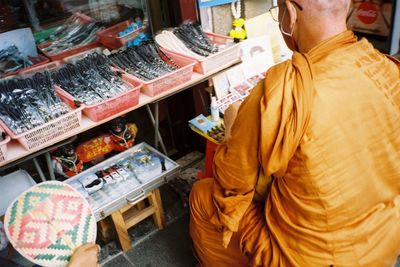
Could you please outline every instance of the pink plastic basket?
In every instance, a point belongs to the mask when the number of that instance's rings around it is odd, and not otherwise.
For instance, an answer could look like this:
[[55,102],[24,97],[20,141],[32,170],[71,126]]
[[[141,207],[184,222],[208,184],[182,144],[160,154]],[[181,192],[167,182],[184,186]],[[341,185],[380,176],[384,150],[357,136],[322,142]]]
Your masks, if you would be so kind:
[[117,24],[104,30],[98,32],[97,35],[99,38],[100,43],[101,43],[108,48],[115,49],[119,48],[123,46],[128,42],[132,40],[137,37],[140,33],[144,31],[146,27],[142,27],[120,37],[119,36],[118,34],[123,31],[130,26],[133,21],[134,20],[127,20],[125,21]]
[[[0,142],[0,162],[2,162],[6,160],[7,158],[7,145],[11,139],[7,134],[4,140]],[[1,132],[4,130],[0,129],[0,133]]]
[[93,48],[79,53],[65,58],[64,57],[63,62],[70,63],[74,64],[75,63],[80,60],[84,58],[88,55],[94,53],[102,54],[104,49],[104,47],[100,46]]
[[52,71],[57,69],[61,67],[63,63],[60,61],[55,61],[45,64],[32,68],[27,69],[20,72],[21,75],[24,76],[28,76],[33,74],[37,72]]
[[129,82],[134,82],[140,81],[143,85],[141,92],[149,96],[155,96],[161,93],[172,89],[186,82],[190,81],[193,73],[193,68],[196,62],[192,60],[177,54],[170,53],[169,51],[164,51],[167,55],[177,63],[177,64],[182,67],[174,71],[158,78],[150,81],[144,81],[134,76],[123,71],[127,76]]
[[[83,46],[76,46],[58,54],[54,54],[50,55],[43,51],[43,47],[44,48],[48,46],[52,44],[50,43],[43,44],[38,46],[38,49],[45,55],[53,61],[60,60],[73,55],[90,49],[99,46],[99,44],[97,40]],[[94,19],[82,13],[75,13],[75,15],[84,23],[89,23],[94,21]]]
[[36,148],[40,146],[44,146],[51,142],[60,141],[64,139],[66,134],[75,129],[81,127],[81,116],[82,108],[78,108],[64,115],[45,124],[18,135],[14,134],[10,128],[0,119],[0,125],[12,139],[16,139],[25,149],[30,150]]
[[189,58],[197,62],[194,67],[194,71],[198,73],[205,74],[209,73],[221,67],[229,65],[236,62],[240,59],[240,44],[235,44],[232,37],[225,36],[221,35],[212,33],[206,33],[209,38],[210,38],[212,42],[218,45],[226,45],[226,48],[217,53],[200,60],[172,51],[168,50],[168,52],[180,55],[184,57]]
[[[127,85],[132,87],[132,89],[128,91],[109,99],[95,105],[82,105],[83,109],[83,113],[93,121],[97,122],[107,118],[111,116],[121,112],[131,107],[135,106],[139,103],[139,99],[140,89],[143,85],[138,81],[133,82],[128,80],[124,73],[122,77],[126,84]],[[76,99],[71,95],[60,87],[56,86],[56,91],[62,100],[67,103],[70,107],[75,108]]]

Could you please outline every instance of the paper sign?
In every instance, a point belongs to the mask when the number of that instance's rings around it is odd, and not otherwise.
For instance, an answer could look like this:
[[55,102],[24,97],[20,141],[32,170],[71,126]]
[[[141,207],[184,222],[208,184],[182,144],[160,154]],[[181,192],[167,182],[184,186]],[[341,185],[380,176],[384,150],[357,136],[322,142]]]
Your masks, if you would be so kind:
[[260,37],[251,38],[244,41],[241,46],[241,56],[243,67],[243,71],[246,79],[250,78],[259,74],[264,73],[274,64],[274,60],[271,43],[269,36],[265,35]]
[[245,22],[245,26],[248,38],[249,39],[262,36],[269,36],[273,53],[274,59],[276,63],[291,57],[292,53],[288,48],[285,43],[279,28],[279,23],[273,20],[270,13],[268,12],[263,14],[247,20]]
[[245,80],[246,80],[242,66],[242,63],[231,68],[226,71],[228,79],[229,82],[232,87],[236,86],[240,84]]
[[229,92],[230,84],[227,77],[226,72],[222,72],[224,73],[221,73],[212,77],[212,80],[214,87],[215,94],[218,100],[219,99],[225,97]]

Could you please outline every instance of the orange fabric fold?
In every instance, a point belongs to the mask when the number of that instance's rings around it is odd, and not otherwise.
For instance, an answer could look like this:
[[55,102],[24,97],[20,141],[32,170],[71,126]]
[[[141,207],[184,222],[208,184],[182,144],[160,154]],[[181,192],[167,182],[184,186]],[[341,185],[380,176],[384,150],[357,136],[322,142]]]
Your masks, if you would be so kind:
[[[311,113],[314,90],[313,80],[312,59],[317,60],[337,48],[357,41],[352,32],[346,32],[322,43],[313,49],[308,54],[294,53],[291,61],[287,61],[272,68],[268,72],[265,80],[256,87],[251,95],[245,100],[240,109],[232,129],[231,138],[222,144],[217,151],[214,158],[214,177],[216,181],[214,189],[214,201],[218,211],[211,221],[224,231],[222,244],[226,247],[229,243],[232,233],[237,231],[239,222],[253,198],[255,185],[258,177],[259,168],[262,167],[266,176],[282,177],[285,173],[287,166],[307,128]],[[258,114],[252,117],[247,117],[247,114]],[[254,112],[254,109],[259,109],[259,112]]]
[[[243,266],[243,254],[252,266],[393,266],[400,251],[400,62],[378,52],[365,39],[357,41],[352,32],[344,32],[318,45],[306,54],[294,53],[292,60],[281,63],[269,70],[265,80],[257,86],[242,104],[232,129],[231,137],[220,146],[214,157],[214,179],[194,188],[191,200],[191,234],[202,265],[213,266],[216,261],[219,266]],[[255,198],[262,178],[269,176],[273,177],[265,196],[264,207]],[[241,252],[240,258],[231,256]],[[235,259],[241,264],[232,264]]]

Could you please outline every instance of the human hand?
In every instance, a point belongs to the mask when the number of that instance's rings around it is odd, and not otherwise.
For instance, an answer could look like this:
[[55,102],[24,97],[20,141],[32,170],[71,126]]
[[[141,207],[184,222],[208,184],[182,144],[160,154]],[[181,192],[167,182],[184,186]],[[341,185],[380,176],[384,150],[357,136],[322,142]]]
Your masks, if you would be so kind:
[[100,252],[100,246],[93,243],[89,243],[76,248],[67,266],[68,267],[97,267],[99,266],[98,259],[98,255]]
[[231,128],[235,120],[240,106],[243,101],[240,100],[233,103],[225,110],[224,115],[225,133],[225,139],[226,139],[230,138],[231,134]]

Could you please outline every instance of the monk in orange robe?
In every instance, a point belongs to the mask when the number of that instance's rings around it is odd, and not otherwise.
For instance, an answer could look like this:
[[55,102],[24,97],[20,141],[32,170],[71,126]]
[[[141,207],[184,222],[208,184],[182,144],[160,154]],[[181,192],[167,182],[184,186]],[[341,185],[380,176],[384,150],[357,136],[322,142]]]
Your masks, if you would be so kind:
[[400,249],[400,63],[393,58],[380,54],[366,39],[358,40],[346,27],[346,17],[349,6],[349,0],[297,0],[293,1],[278,1],[281,30],[289,47],[294,51],[292,59],[277,65],[269,70],[264,81],[257,86],[237,110],[237,104],[225,113],[227,137],[214,156],[214,179],[204,179],[194,185],[190,197],[191,215],[190,230],[195,252],[201,266],[304,266],[394,266]]

